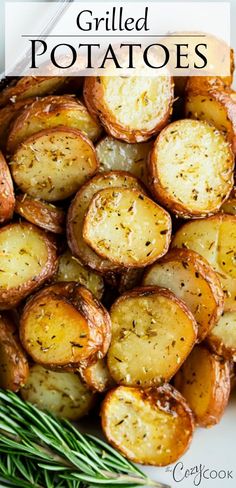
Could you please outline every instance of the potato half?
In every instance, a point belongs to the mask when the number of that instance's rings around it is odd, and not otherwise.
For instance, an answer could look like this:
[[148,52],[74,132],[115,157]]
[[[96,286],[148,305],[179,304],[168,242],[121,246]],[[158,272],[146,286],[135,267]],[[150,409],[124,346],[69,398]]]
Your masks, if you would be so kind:
[[129,459],[137,463],[158,466],[164,466],[174,462],[187,450],[191,441],[194,429],[193,415],[185,400],[179,392],[169,385],[164,385],[163,387],[148,389],[143,389],[124,387],[118,387],[108,392],[102,405],[101,413],[103,430],[109,442],[124,455]]
[[224,312],[218,322],[215,326],[211,331],[207,338],[207,342],[210,347],[214,352],[227,359],[231,360],[236,361],[236,311],[228,312]]
[[216,212],[228,197],[233,187],[234,158],[230,145],[226,140],[223,134],[213,127],[205,122],[195,120],[183,119],[172,123],[163,130],[156,140],[149,160],[150,181],[153,193],[157,200],[177,215],[185,218],[194,217],[203,217]]
[[235,258],[236,236],[236,216],[223,214],[220,213],[212,217],[187,223],[180,228],[175,235],[172,242],[172,247],[185,248],[191,249],[197,252],[206,259],[216,272],[218,273],[225,296],[225,304],[224,308],[227,312],[229,310],[236,311],[236,271]]
[[9,84],[0,94],[0,106],[4,106],[11,101],[13,102],[32,97],[48,95],[54,93],[65,85],[68,79],[67,77],[36,77],[25,76]]
[[0,229],[0,309],[9,309],[19,304],[21,300],[27,296],[41,285],[47,280],[53,276],[57,268],[57,262],[56,247],[54,241],[42,230],[37,227],[27,223],[12,223]]
[[88,246],[83,238],[83,228],[84,218],[90,203],[95,194],[100,190],[111,187],[134,188],[140,191],[144,191],[140,182],[133,176],[130,173],[121,171],[114,171],[95,176],[80,189],[76,195],[69,208],[67,219],[67,235],[68,243],[73,255],[79,258],[84,264],[97,271],[103,274],[118,268],[120,267],[107,260],[103,259],[99,256]]
[[104,289],[104,284],[102,276],[91,270],[85,267],[77,258],[73,256],[69,250],[65,251],[59,258],[59,263],[57,273],[55,277],[55,281],[74,281],[86,287],[93,293],[96,298],[101,299]]
[[167,124],[171,114],[173,98],[173,85],[171,76],[143,77],[134,76],[126,77],[101,76],[103,77],[91,77],[85,78],[84,89],[84,98],[89,110],[92,108],[92,114],[95,112],[108,133],[114,137],[132,143],[145,141],[158,132]]
[[28,362],[19,340],[17,330],[13,322],[7,314],[1,313],[0,318],[0,388],[17,391],[26,383],[29,372]]
[[236,215],[236,188],[234,188],[229,197],[227,201],[222,205],[221,210],[224,213],[232,215]]
[[120,170],[127,171],[139,178],[146,183],[147,181],[147,160],[149,152],[153,144],[152,141],[142,143],[130,144],[116,139],[108,136],[99,141],[96,147],[96,152],[99,165],[99,171],[107,171]]
[[184,303],[168,290],[157,287],[142,287],[126,293],[116,300],[110,310],[112,325],[112,339],[108,354],[108,367],[112,376],[117,383],[122,385],[147,387],[158,386],[162,383],[169,380],[174,375],[188,355],[196,341],[197,333],[197,325],[195,319]]
[[57,372],[48,370],[37,364],[35,364],[30,369],[29,377],[25,386],[21,389],[20,394],[24,400],[33,404],[42,410],[46,410],[59,417],[65,418],[69,420],[77,420],[89,413],[94,404],[94,395],[81,380],[78,374],[75,374],[67,372]]
[[8,166],[2,153],[0,151],[0,224],[1,224],[11,219],[13,215],[15,203],[14,189],[11,175]]
[[209,427],[219,422],[223,414],[228,402],[230,391],[230,366],[228,362],[211,353],[206,347],[202,346],[195,346],[193,350],[175,377],[174,382],[175,387],[182,393],[189,405],[195,416],[197,424],[203,427]]
[[25,194],[23,195],[17,195],[16,198],[15,208],[15,212],[28,221],[46,230],[54,233],[59,234],[63,233],[65,229],[65,212],[61,209],[53,205],[29,196]]
[[193,251],[186,249],[173,249],[159,261],[155,263],[147,270],[143,279],[143,286],[154,285],[167,288],[173,292],[176,296],[184,301],[192,313],[196,320],[198,327],[198,342],[202,341],[212,328],[220,317],[223,311],[224,301],[224,294],[218,276],[204,259],[198,254]]
[[4,107],[0,108],[0,148],[4,150],[6,149],[6,147],[9,131],[11,127],[13,122],[27,106],[32,104],[35,100],[35,98],[28,98],[30,99],[25,99],[14,102],[14,101],[10,102]]
[[88,209],[84,220],[83,233],[83,237],[88,245],[100,256],[122,267],[142,267],[153,262],[162,256],[167,252],[170,243],[171,233],[171,219],[169,215],[166,211],[143,194],[136,190],[125,188],[107,188],[97,193],[93,198]]
[[105,309],[93,296],[90,291],[83,287],[72,282],[70,283],[59,283],[46,288],[34,296],[25,306],[20,321],[20,335],[23,346],[34,361],[47,367],[57,367],[61,368],[69,366],[73,368],[95,362],[98,358],[102,358],[106,353],[110,343],[110,330],[111,328],[109,314]]
[[19,114],[12,127],[8,139],[7,148],[8,152],[13,153],[21,143],[34,134],[43,130],[50,129],[61,125],[70,128],[79,129],[93,141],[97,139],[101,133],[101,128],[93,119],[84,105],[73,96],[65,95],[63,96],[50,96],[37,100]]
[[80,373],[88,388],[93,391],[97,391],[101,393],[109,389],[114,386],[114,381],[111,376],[106,363],[106,361],[104,358],[97,361],[97,362],[84,368],[80,368]]

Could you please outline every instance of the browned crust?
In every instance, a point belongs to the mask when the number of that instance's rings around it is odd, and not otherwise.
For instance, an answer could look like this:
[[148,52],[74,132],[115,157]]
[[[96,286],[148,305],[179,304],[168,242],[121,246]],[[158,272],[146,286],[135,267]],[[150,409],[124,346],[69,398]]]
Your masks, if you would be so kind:
[[[230,373],[230,363],[218,356],[209,352],[207,348],[202,345],[198,346],[198,347],[208,352],[211,365],[211,384],[212,388],[207,409],[201,417],[194,413],[197,425],[204,427],[209,427],[218,423],[222,416],[228,403],[231,388]],[[182,369],[177,374],[174,380],[174,386],[181,392],[185,380]]]
[[173,84],[171,76],[170,79],[170,87],[169,102],[167,110],[162,119],[157,123],[155,127],[150,130],[144,129],[130,129],[126,128],[116,121],[115,117],[109,113],[103,103],[103,96],[104,94],[102,85],[99,81],[99,77],[85,77],[83,96],[88,109],[93,117],[98,117],[108,133],[112,136],[130,143],[133,143],[146,141],[168,124],[171,113],[174,96],[173,91]]
[[[124,456],[134,462],[142,464],[147,464],[157,466],[163,466],[171,463],[175,461],[186,452],[191,442],[195,427],[194,418],[192,412],[183,396],[174,388],[170,385],[166,384],[157,388],[142,389],[119,386],[109,391],[104,400],[101,407],[101,421],[103,431],[108,441],[114,448],[119,450]],[[134,453],[127,452],[125,447],[121,443],[117,443],[110,428],[109,422],[108,411],[109,405],[112,400],[113,394],[118,390],[123,391],[128,390],[136,396],[149,403],[153,409],[162,410],[166,413],[168,413],[174,417],[181,417],[183,421],[183,431],[190,433],[182,447],[181,452],[175,452],[176,445],[172,445],[173,449],[166,462],[159,463],[157,459],[152,462],[144,457],[142,459],[136,457]],[[152,454],[155,458],[155,453]]]
[[0,223],[4,223],[12,218],[14,210],[15,200],[13,184],[10,172],[7,164],[4,158],[2,153],[0,151]]
[[[0,94],[0,107],[5,105],[7,103],[12,99],[16,100],[28,98],[27,95],[27,90],[34,86],[35,86],[46,81],[50,78],[50,80],[55,79],[55,85],[46,93],[52,93],[65,84],[68,78],[64,77],[36,77],[26,76],[21,78],[15,83],[9,84]],[[43,95],[40,90],[37,96]]]
[[29,373],[29,367],[27,359],[19,341],[17,329],[10,318],[6,313],[1,313],[0,318],[0,338],[1,348],[3,348],[8,362],[3,365],[3,358],[0,359],[0,382],[1,388],[8,389],[16,392],[26,383]]
[[[198,273],[205,279],[208,284],[214,298],[215,302],[215,306],[214,313],[212,314],[208,323],[208,327],[202,327],[198,331],[198,342],[202,341],[213,327],[223,313],[224,305],[224,295],[218,275],[216,273],[204,258],[194,251],[186,249],[172,248],[157,264],[168,263],[172,261],[191,263],[196,271]],[[145,279],[148,275],[150,270],[155,266],[155,262],[150,269],[146,269],[143,278],[143,282]]]
[[[158,163],[155,152],[156,147],[166,130],[169,129],[170,125],[165,127],[157,137],[154,143],[154,145],[149,155],[148,161],[147,161],[149,173],[149,185],[154,197],[163,205],[168,209],[173,212],[179,217],[184,218],[198,218],[198,219],[213,215],[218,212],[223,204],[228,198],[232,190],[232,186],[228,191],[223,200],[221,200],[217,206],[211,211],[205,211],[205,212],[189,209],[189,206],[182,204],[177,200],[173,199],[168,193],[168,190],[162,186],[158,173]],[[181,119],[183,120],[178,120],[171,123],[173,127],[180,123],[185,123],[186,120],[194,120],[192,119]],[[231,154],[232,169],[234,164],[234,156],[229,144],[229,151]],[[206,122],[200,121],[205,124],[208,125]],[[233,180],[232,185],[233,187]]]
[[36,276],[17,287],[12,287],[7,289],[4,287],[0,287],[0,310],[9,309],[13,308],[19,304],[21,300],[28,296],[32,292],[38,288],[47,280],[53,276],[57,269],[58,262],[57,255],[57,250],[56,245],[54,239],[39,228],[31,224],[25,222],[23,223],[11,223],[4,227],[0,229],[0,233],[11,227],[16,226],[22,226],[22,230],[25,227],[31,229],[38,234],[41,239],[45,242],[47,249],[48,255],[48,259],[46,264],[43,268],[40,274]]
[[16,102],[10,102],[4,107],[0,109],[0,147],[5,150],[7,142],[8,133],[14,121],[21,113],[25,108],[33,103],[37,99],[33,97],[26,99],[20,100]]
[[28,221],[36,225],[41,228],[56,234],[60,234],[64,233],[65,229],[65,212],[61,209],[50,204],[24,194],[16,196],[15,212]]

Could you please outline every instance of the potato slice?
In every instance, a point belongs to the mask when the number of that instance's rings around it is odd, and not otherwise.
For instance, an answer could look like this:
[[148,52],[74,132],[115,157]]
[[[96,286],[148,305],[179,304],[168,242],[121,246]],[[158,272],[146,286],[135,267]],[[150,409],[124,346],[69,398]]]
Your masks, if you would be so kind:
[[103,171],[122,170],[127,171],[139,178],[146,183],[147,181],[147,169],[146,167],[148,155],[153,143],[149,141],[149,142],[130,144],[108,136],[104,138],[97,144],[96,149],[97,158],[100,165],[99,167],[99,171]]
[[147,387],[156,386],[171,379],[188,355],[196,341],[197,333],[197,325],[195,319],[184,303],[168,290],[157,287],[142,287],[126,293],[116,300],[111,309],[112,333],[112,339],[108,354],[108,367],[112,376],[117,383],[122,385]]
[[59,264],[57,273],[55,277],[55,281],[62,281],[66,282],[69,281],[73,281],[86,287],[93,293],[96,298],[101,299],[104,289],[104,282],[102,276],[91,270],[85,267],[77,258],[73,256],[69,250],[66,250],[64,254],[59,257]]
[[30,224],[21,222],[23,223],[12,223],[0,229],[0,309],[7,309],[15,307],[24,298],[39,287],[55,273],[57,268],[57,262],[56,247],[54,241],[42,230]]
[[70,128],[79,129],[93,141],[97,139],[101,133],[101,128],[92,118],[87,109],[82,103],[73,96],[63,95],[65,96],[50,96],[37,100],[29,107],[24,110],[15,121],[10,132],[7,145],[8,152],[13,153],[21,143],[34,134],[42,130],[50,129],[61,125]]
[[207,342],[210,347],[214,352],[227,359],[231,360],[236,361],[236,311],[228,312],[224,312],[218,322],[215,326],[211,331],[207,338]]
[[114,386],[114,381],[111,376],[106,363],[105,358],[97,360],[97,362],[84,368],[80,368],[80,373],[82,377],[89,389],[93,391],[97,391],[101,393],[109,389]]
[[8,315],[1,313],[0,318],[0,388],[17,391],[26,383],[29,372],[28,362],[25,354],[22,348],[18,337],[17,330],[13,322]]
[[84,220],[83,237],[87,243],[96,253],[122,267],[142,267],[152,263],[166,253],[170,244],[171,232],[171,218],[167,212],[143,194],[135,190],[127,188],[110,188],[99,191],[94,197],[91,202]]
[[1,224],[11,219],[14,211],[15,200],[13,184],[10,172],[8,166],[2,153],[0,151],[0,189],[1,187],[0,196],[0,222]]
[[114,270],[120,267],[98,256],[85,242],[82,234],[84,218],[90,203],[94,195],[100,190],[111,187],[111,188],[115,187],[134,188],[140,191],[144,191],[140,182],[133,176],[127,172],[118,171],[114,171],[95,176],[79,190],[71,204],[68,212],[67,223],[67,235],[68,243],[73,255],[79,258],[84,264],[97,271],[103,274]]
[[172,247],[185,248],[191,249],[197,252],[206,259],[216,272],[218,273],[225,296],[225,304],[224,309],[227,311],[236,311],[236,273],[235,258],[236,236],[236,217],[231,215],[218,214],[212,217],[187,223],[178,230],[172,241]]
[[54,93],[65,85],[68,79],[67,77],[36,77],[24,76],[6,87],[0,94],[0,106],[4,106],[11,101],[13,102],[32,97],[48,95]]
[[46,230],[54,233],[59,234],[63,233],[65,228],[65,212],[61,209],[53,205],[34,198],[28,196],[25,194],[23,195],[19,195],[16,197],[15,212],[28,221]]
[[0,109],[0,148],[4,150],[6,149],[7,140],[10,128],[13,122],[27,106],[31,105],[35,100],[35,98],[28,98],[30,99],[25,99],[14,102],[10,102],[4,107]]
[[207,86],[200,89],[196,87],[195,89],[189,85],[188,91],[185,102],[185,117],[193,119],[202,120],[214,125],[217,129],[223,132],[227,136],[229,141],[232,145],[233,152],[236,154],[236,92],[230,89],[225,90]]
[[102,76],[100,77],[91,77],[85,78],[84,89],[84,96],[85,102],[92,114],[95,112],[108,133],[114,137],[132,143],[145,141],[158,132],[167,124],[171,113],[173,98],[173,85],[171,76],[143,77],[136,76],[126,77]]
[[150,156],[149,167],[152,190],[157,200],[177,215],[185,218],[192,217],[203,217],[216,212],[228,197],[233,187],[234,158],[229,144],[221,133],[205,122],[187,119],[174,122],[164,129],[157,138]]
[[69,420],[77,420],[89,413],[94,404],[94,395],[84,384],[78,374],[76,374],[65,372],[57,372],[48,370],[37,364],[36,364],[31,367],[28,380],[24,388],[22,388],[20,394],[24,400],[33,404],[41,410],[46,410],[59,417],[65,418]]
[[34,361],[47,367],[57,367],[61,368],[69,366],[74,368],[83,365],[87,366],[91,362],[96,362],[97,358],[102,358],[107,352],[110,342],[110,319],[108,313],[86,288],[79,286],[72,281],[71,283],[61,283],[48,287],[37,294],[28,302],[24,308],[20,323],[20,335],[23,346]]
[[134,268],[128,268],[126,269],[120,273],[120,278],[118,288],[120,294],[122,294],[127,291],[131,289],[140,285],[143,274],[143,269],[141,268],[136,269]]
[[11,160],[11,169],[13,178],[15,182],[22,191],[35,198],[41,198],[47,201],[55,201],[65,199],[74,194],[84,182],[96,172],[98,166],[94,148],[89,139],[80,131],[75,129],[70,129],[62,126],[53,129],[41,131],[27,139],[16,151]]
[[177,374],[174,379],[174,385],[186,399],[195,416],[197,424],[203,427],[208,427],[214,425],[220,421],[228,402],[230,391],[230,366],[229,362],[223,360],[219,357],[213,354],[205,347],[201,346],[195,346],[193,350]]
[[221,210],[224,213],[232,215],[236,215],[236,188],[234,188],[229,197],[227,201],[222,205]]
[[141,389],[125,387],[118,387],[108,392],[102,405],[101,415],[102,419],[102,428],[109,442],[124,455],[129,459],[137,463],[158,466],[164,466],[174,462],[182,456],[189,446],[191,441],[194,429],[193,415],[185,400],[179,392],[169,385],[164,385],[163,387],[148,389]]
[[223,311],[224,301],[224,296],[218,276],[204,259],[198,254],[193,251],[186,249],[173,249],[159,261],[151,266],[146,272],[143,281],[143,286],[154,285],[167,288],[173,292],[176,296],[184,301],[192,313],[196,320],[198,327],[198,342],[202,341],[212,328],[220,317]]

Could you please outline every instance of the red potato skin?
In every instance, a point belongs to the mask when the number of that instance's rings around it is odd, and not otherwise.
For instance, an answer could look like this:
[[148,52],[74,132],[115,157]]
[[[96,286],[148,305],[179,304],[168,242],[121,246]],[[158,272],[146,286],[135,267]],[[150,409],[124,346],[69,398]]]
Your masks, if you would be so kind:
[[12,218],[15,204],[15,200],[13,184],[10,172],[7,164],[2,153],[0,151],[0,224],[4,223]]
[[31,223],[36,225],[41,228],[56,234],[63,234],[65,227],[65,213],[62,209],[55,207],[50,206],[49,204],[39,200],[33,198],[25,194],[16,196],[15,212],[25,219]]

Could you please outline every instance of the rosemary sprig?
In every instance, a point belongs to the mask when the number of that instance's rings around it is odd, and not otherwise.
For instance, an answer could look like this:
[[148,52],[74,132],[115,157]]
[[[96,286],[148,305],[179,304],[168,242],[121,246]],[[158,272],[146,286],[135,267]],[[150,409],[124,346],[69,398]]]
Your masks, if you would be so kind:
[[57,419],[49,413],[41,411],[31,404],[25,402],[13,392],[0,390],[0,482],[2,487],[39,488],[90,488],[103,487],[114,488],[118,486],[122,488],[149,486],[160,488],[169,488],[168,486],[151,480],[133,464],[127,460],[115,450],[100,439],[90,435],[82,435],[69,421]]

